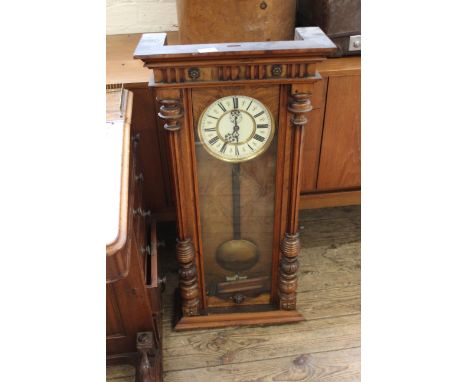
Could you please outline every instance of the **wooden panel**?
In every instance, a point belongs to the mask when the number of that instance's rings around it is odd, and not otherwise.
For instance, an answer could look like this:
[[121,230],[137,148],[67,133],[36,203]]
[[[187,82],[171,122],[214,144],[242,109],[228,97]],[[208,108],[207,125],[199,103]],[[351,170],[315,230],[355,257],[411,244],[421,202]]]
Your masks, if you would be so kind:
[[124,327],[117,298],[112,284],[107,284],[106,287],[106,335],[108,338],[115,337],[120,337],[125,335]]
[[327,190],[353,188],[360,187],[360,76],[330,77],[328,83],[327,101],[319,169],[317,184],[317,190]]
[[143,203],[148,210],[164,213],[172,212],[174,207],[168,163],[167,142],[167,138],[163,129],[156,117],[155,98],[152,89],[146,88],[131,88],[134,95],[134,108],[132,116],[132,124],[133,134],[138,133],[141,135],[138,151],[138,161],[140,165],[141,171],[144,175],[143,186]]
[[325,108],[326,95],[328,83],[328,79],[326,78],[313,84],[312,99],[313,111],[308,113],[307,117],[309,121],[304,136],[304,142],[302,162],[301,189],[301,193],[310,192],[315,190],[319,164],[321,140],[322,140],[323,123]]

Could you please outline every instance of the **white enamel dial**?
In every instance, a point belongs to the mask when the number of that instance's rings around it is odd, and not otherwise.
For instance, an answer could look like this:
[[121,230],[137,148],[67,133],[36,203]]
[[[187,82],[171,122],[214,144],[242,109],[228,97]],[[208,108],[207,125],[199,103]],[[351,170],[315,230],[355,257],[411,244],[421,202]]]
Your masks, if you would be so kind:
[[259,101],[251,97],[239,95],[230,95],[217,100],[206,108],[199,119],[198,132],[200,140],[204,147],[210,154],[219,159],[230,162],[243,162],[258,156],[266,150],[274,137],[275,127],[273,118],[267,107]]

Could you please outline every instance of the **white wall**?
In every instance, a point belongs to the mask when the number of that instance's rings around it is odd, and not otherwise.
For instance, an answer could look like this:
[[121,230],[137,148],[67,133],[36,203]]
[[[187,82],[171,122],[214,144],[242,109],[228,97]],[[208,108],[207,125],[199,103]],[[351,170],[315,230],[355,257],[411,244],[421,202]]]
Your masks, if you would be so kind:
[[107,16],[106,25],[106,34],[110,35],[117,34],[121,34],[170,31],[178,30],[176,7],[176,0],[106,0],[106,12]]

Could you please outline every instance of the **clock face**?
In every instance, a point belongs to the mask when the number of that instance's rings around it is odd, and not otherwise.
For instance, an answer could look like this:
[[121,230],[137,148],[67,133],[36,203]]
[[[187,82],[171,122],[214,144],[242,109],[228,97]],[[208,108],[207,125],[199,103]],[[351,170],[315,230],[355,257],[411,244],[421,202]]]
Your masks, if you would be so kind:
[[206,108],[199,119],[198,132],[203,147],[213,156],[221,160],[229,162],[243,162],[255,158],[266,150],[274,137],[275,128],[274,121],[270,112],[266,106],[258,100],[251,97],[239,95],[230,95],[217,100]]

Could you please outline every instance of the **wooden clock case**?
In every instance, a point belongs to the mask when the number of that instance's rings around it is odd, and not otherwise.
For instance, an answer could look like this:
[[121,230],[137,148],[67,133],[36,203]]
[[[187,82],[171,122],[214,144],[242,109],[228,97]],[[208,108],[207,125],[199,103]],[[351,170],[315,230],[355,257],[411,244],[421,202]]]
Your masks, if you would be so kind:
[[[308,114],[313,108],[314,100],[313,85],[322,80],[315,67],[336,47],[319,28],[310,28],[307,40],[222,44],[184,45],[165,46],[166,34],[160,33],[143,35],[135,51],[134,58],[142,60],[151,71],[149,86],[153,88],[160,108],[158,115],[163,120],[168,136],[171,176],[173,181],[176,206],[178,237],[176,255],[179,266],[179,297],[182,312],[174,329],[183,330],[241,325],[291,323],[303,320],[302,316],[296,309],[296,295],[300,242],[298,230],[298,216],[303,138],[306,130],[316,128],[308,123]],[[207,295],[205,281],[196,157],[195,152],[195,133],[200,112],[198,105],[208,105],[212,100],[241,91],[249,96],[268,100],[277,117],[277,142],[276,163],[274,205],[273,243],[271,257],[271,287],[268,296],[251,304],[247,302],[240,307],[235,302],[216,305]]]

